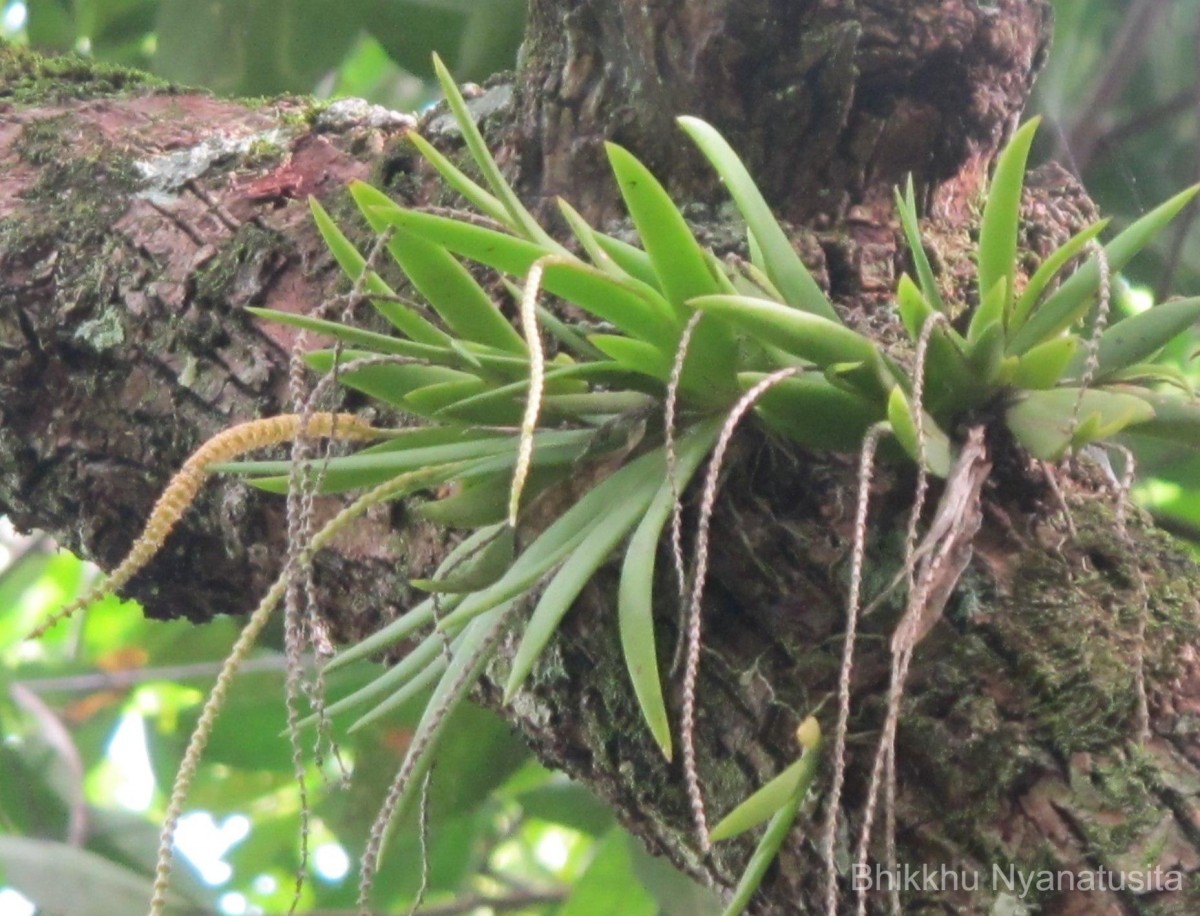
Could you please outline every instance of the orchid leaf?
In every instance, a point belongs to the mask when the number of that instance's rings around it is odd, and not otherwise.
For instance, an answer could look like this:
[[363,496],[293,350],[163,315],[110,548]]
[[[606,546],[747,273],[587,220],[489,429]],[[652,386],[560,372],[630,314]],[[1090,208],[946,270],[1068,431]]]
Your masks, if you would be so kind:
[[1039,390],[1053,388],[1067,373],[1067,369],[1073,358],[1078,354],[1081,341],[1074,334],[1051,339],[1032,348],[1019,358],[1012,382],[1015,387],[1024,389]]
[[907,178],[904,194],[897,188],[894,193],[896,206],[920,286],[920,292],[932,307],[939,312],[946,312],[946,307],[943,301],[921,236],[915,198],[913,178],[911,172]]
[[[663,527],[671,512],[677,492],[667,479],[661,485],[631,538],[623,560],[618,589],[618,619],[623,655],[643,718],[667,760],[672,759],[672,737],[661,685],[653,617],[653,588],[658,547]],[[693,433],[680,437],[677,447],[676,486],[682,491],[711,447],[718,431],[718,424],[711,422]]]
[[[697,118],[684,116],[676,120],[709,161],[721,177],[743,216],[761,254],[764,268],[771,281],[782,293],[787,304],[836,323],[841,322],[825,295],[799,257],[743,163],[728,143],[712,126]],[[705,291],[695,291],[686,297],[702,295]]]
[[[834,451],[853,451],[858,448],[866,430],[884,416],[883,404],[856,391],[849,391],[830,382],[823,374],[811,372],[785,379],[764,393],[755,406],[756,412],[769,428],[790,440],[809,448]],[[739,382],[745,390],[767,377],[765,373],[747,373],[739,374]]]
[[462,95],[449,72],[436,53],[433,57],[434,69],[447,101],[472,157],[494,195],[508,212],[509,220],[528,239],[553,251],[565,254],[565,250],[547,234],[524,206],[503,176],[474,120]]
[[[1020,354],[1072,325],[1086,313],[1098,290],[1100,278],[1099,267],[1094,257],[1065,280],[1058,289],[1033,311],[1029,319],[1012,337],[1008,346],[1008,353]],[[1104,247],[1110,271],[1114,274],[1123,269],[1132,258],[1156,237],[1200,191],[1199,184],[1176,195],[1135,222]]]
[[[919,442],[920,436],[911,406],[900,386],[895,386],[889,399],[887,413],[894,435],[907,454],[916,462],[920,454]],[[948,476],[953,462],[953,448],[947,435],[940,429],[935,420],[926,413],[922,419],[922,426],[926,464],[929,471],[939,477],[944,478]]]
[[520,231],[520,226],[513,221],[508,211],[502,202],[479,185],[463,172],[431,144],[415,131],[410,129],[406,135],[408,139],[428,162],[434,167],[446,182],[480,212],[515,232]]
[[1015,303],[1008,324],[1010,336],[1023,326],[1034,309],[1049,284],[1062,268],[1070,261],[1081,254],[1088,244],[1106,228],[1111,220],[1103,219],[1080,231],[1046,258],[1031,277],[1025,289]]
[[1081,396],[1078,388],[1064,387],[1047,390],[1022,392],[1006,412],[1006,421],[1010,430],[1035,458],[1056,462],[1070,447],[1109,437],[1131,424],[1142,424],[1154,418],[1156,412],[1145,399],[1129,393],[1106,390],[1084,390]]
[[[1096,353],[1097,367],[1093,381],[1102,382],[1120,370],[1151,357],[1170,341],[1200,321],[1200,297],[1165,302],[1113,324],[1101,335]],[[1085,370],[1087,351],[1080,351],[1066,373],[1073,378],[1081,378]]]
[[1002,290],[998,318],[1007,325],[1011,310],[1021,203],[1027,159],[1040,119],[1035,117],[1019,128],[997,158],[981,221],[978,246],[978,287],[981,300],[998,287]]
[[[350,279],[355,282],[363,273],[366,267],[366,260],[340,230],[315,197],[309,197],[309,205],[318,229],[334,257]],[[446,345],[448,336],[413,309],[399,302],[389,301],[385,309],[383,302],[375,302],[376,306],[393,325],[413,341],[438,346]],[[394,300],[395,293],[376,273],[371,272],[365,280],[363,287],[365,293],[388,297]],[[376,191],[384,200],[388,200],[385,196]]]

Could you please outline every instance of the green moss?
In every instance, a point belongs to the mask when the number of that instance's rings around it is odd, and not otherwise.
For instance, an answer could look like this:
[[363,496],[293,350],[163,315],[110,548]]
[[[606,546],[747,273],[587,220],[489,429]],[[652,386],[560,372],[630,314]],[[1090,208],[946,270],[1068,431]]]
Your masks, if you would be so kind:
[[279,163],[287,156],[287,149],[285,145],[277,141],[261,137],[251,143],[237,164],[238,170],[266,169]]
[[282,125],[305,131],[315,125],[321,114],[332,104],[332,100],[309,99],[301,110],[288,110],[281,112],[280,121]]
[[[0,231],[6,259],[29,266],[35,274],[45,271],[52,273],[59,301],[66,312],[80,320],[80,338],[100,351],[118,345],[125,336],[118,317],[103,311],[118,293],[122,263],[131,263],[119,240],[112,236],[112,224],[124,211],[129,196],[139,184],[133,164],[96,132],[86,133],[67,115],[34,119],[24,125],[12,148],[20,158],[36,167],[37,181],[25,193],[26,214],[7,221]],[[55,260],[43,262],[52,251]]]
[[58,57],[45,57],[27,48],[0,42],[0,101],[10,102],[20,107],[33,107],[59,104],[67,101],[126,95],[140,95],[172,91],[170,84],[143,72],[93,61],[74,55]]

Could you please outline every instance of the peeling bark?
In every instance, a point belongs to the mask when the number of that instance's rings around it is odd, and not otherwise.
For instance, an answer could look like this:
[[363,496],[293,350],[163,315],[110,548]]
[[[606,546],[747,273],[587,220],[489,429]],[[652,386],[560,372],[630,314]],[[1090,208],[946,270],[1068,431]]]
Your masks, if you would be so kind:
[[[441,189],[397,141],[402,122],[360,112],[340,120],[297,100],[254,109],[75,64],[47,64],[15,49],[0,49],[0,510],[109,566],[119,559],[168,475],[203,438],[234,420],[283,411],[288,334],[247,319],[245,304],[309,310],[338,290],[338,274],[311,227],[302,197],[311,193],[345,214],[344,181],[368,176],[409,201],[440,201]],[[933,207],[929,238],[947,291],[969,305],[971,207],[991,159],[1018,116],[1049,37],[1045,2],[911,2],[667,0],[652,3],[534,0],[523,72],[475,100],[505,167],[534,204],[561,192],[597,220],[617,216],[599,141],[612,138],[633,148],[687,200],[710,204],[720,190],[671,129],[670,115],[690,111],[716,123],[745,157],[778,209],[796,223],[796,244],[851,323],[886,340],[896,331],[885,304],[906,256],[890,214],[890,187],[912,169]],[[1200,754],[1195,739],[1200,702],[1196,566],[1139,518],[1131,524],[1132,550],[1114,534],[1111,499],[1085,478],[1067,484],[1080,537],[1066,538],[1058,507],[1034,470],[1000,440],[974,563],[945,617],[917,650],[899,738],[901,862],[983,870],[980,890],[904,896],[908,912],[988,913],[1006,905],[990,882],[992,865],[1079,871],[1157,866],[1188,873],[1183,891],[1041,894],[1036,902],[1050,913],[1188,913],[1200,910]],[[851,461],[792,454],[748,432],[722,492],[706,616],[697,746],[711,813],[722,813],[794,758],[794,726],[815,710],[828,734],[840,646],[853,488]],[[523,694],[504,712],[542,757],[593,786],[651,849],[719,888],[733,886],[750,844],[723,844],[705,861],[694,850],[678,765],[664,763],[640,723],[617,645],[611,574],[603,574],[581,600]],[[274,575],[282,555],[280,506],[221,482],[129,591],[158,616],[235,612]],[[321,574],[338,634],[352,639],[408,603],[407,576],[428,571],[441,541],[395,511],[333,552]],[[885,608],[867,620],[856,676],[846,813],[855,831],[887,679],[886,638],[898,610]],[[756,900],[756,913],[819,911],[818,795]],[[1093,216],[1091,201],[1059,170],[1046,168],[1029,185],[1025,246],[1036,256]],[[870,568],[875,588],[895,572],[911,480],[887,471],[875,485]],[[1154,737],[1136,748],[1132,677],[1139,573],[1151,591],[1148,673]],[[672,645],[675,610],[663,602],[660,647]],[[425,126],[453,154],[458,140],[432,116]],[[481,697],[497,706],[505,653]],[[719,213],[712,216],[698,231],[720,232]]]

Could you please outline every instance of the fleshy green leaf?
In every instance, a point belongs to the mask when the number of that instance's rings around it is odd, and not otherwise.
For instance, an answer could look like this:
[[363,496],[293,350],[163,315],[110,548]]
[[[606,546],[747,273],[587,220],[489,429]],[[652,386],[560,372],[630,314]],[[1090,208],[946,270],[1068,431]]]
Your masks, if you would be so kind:
[[472,223],[443,216],[404,208],[370,185],[357,181],[350,183],[350,191],[362,210],[370,212],[370,218],[438,244],[453,252],[515,276],[523,276],[534,261],[555,251],[550,247]]
[[908,244],[922,294],[929,304],[939,312],[945,312],[945,305],[941,297],[920,233],[919,220],[916,207],[913,177],[910,172],[907,179],[904,195],[897,187],[895,191],[895,203]]
[[[746,221],[748,228],[761,252],[764,267],[769,278],[780,291],[789,305],[838,323],[840,319],[800,258],[773,214],[745,166],[729,144],[712,126],[697,118],[684,116],[676,120],[717,171]],[[700,291],[691,293],[687,298],[704,293]]]
[[[325,667],[326,672],[335,671],[357,661],[366,659],[393,646],[434,621],[434,606],[432,597],[421,602],[384,627],[347,648],[330,660]],[[450,605],[453,601],[453,598],[446,600],[445,605]],[[461,544],[457,550],[463,549]]]
[[[401,660],[391,667],[384,670],[371,681],[359,689],[326,707],[325,714],[331,717],[339,716],[346,712],[381,702],[410,683],[436,662],[443,649],[442,637],[438,634],[431,634],[406,653]],[[319,718],[315,714],[298,723],[304,728],[317,722]]]
[[[918,429],[908,400],[901,388],[897,386],[892,389],[888,404],[888,419],[896,438],[906,452],[914,461],[918,461]],[[935,420],[926,413],[923,417],[923,428],[925,444],[925,454],[928,470],[937,476],[944,478],[948,476],[953,462],[953,448],[947,435],[940,429]]]
[[1136,363],[1108,375],[1106,381],[1109,387],[1116,383],[1150,384],[1162,384],[1171,385],[1191,399],[1196,395],[1194,380],[1177,366],[1170,363]]
[[[357,280],[365,269],[366,260],[345,236],[314,197],[309,197],[309,205],[319,231],[339,264],[351,280]],[[398,302],[392,301],[387,303],[375,302],[375,306],[395,327],[415,342],[444,347],[449,339],[447,335],[414,310]],[[364,292],[393,297],[395,292],[373,271],[364,282]]]
[[508,212],[511,223],[519,227],[521,232],[530,240],[558,253],[567,253],[541,227],[524,206],[505,179],[488,149],[485,141],[451,75],[436,53],[433,59],[435,71],[451,110],[473,159],[491,190]]
[[[463,266],[441,246],[402,231],[396,231],[388,243],[389,251],[417,289],[458,337],[516,354],[526,354],[526,347],[522,338],[503,316],[484,290]],[[369,218],[372,211],[368,208],[366,212]]]
[[[655,290],[636,278],[622,280],[570,256],[546,264],[541,284],[545,291],[569,301],[626,331],[672,352],[678,335],[678,322],[671,308]],[[356,182],[351,190],[373,222],[390,225],[461,255],[516,277],[523,277],[535,261],[549,253],[544,248],[494,230],[430,214],[406,210],[390,203],[375,203],[380,192]]]
[[[806,373],[779,382],[764,394],[755,406],[756,412],[772,430],[801,445],[814,449],[838,451],[855,451],[860,445],[865,431],[874,423],[883,418],[884,412],[880,402],[834,384],[819,373]],[[748,389],[765,377],[765,373],[740,373],[738,379],[743,389]]]
[[504,693],[505,702],[509,702],[527,678],[534,664],[556,631],[563,617],[584,587],[621,541],[645,514],[659,486],[658,482],[665,473],[665,459],[661,450],[648,456],[656,458],[661,472],[623,491],[619,500],[605,506],[587,534],[577,545],[546,587],[526,627],[512,664]]
[[[1155,410],[1144,398],[1128,393],[1109,390],[1085,390],[1080,403],[1078,388],[1056,388],[1051,390],[1023,392],[1006,412],[1007,425],[1021,443],[1039,460],[1057,461],[1071,447],[1110,437],[1129,425],[1143,424],[1155,417]],[[1078,402],[1078,425],[1073,422]]]
[[717,842],[731,838],[762,823],[806,793],[812,782],[817,768],[819,744],[805,752],[800,758],[732,810],[710,832],[710,840]]
[[629,391],[590,391],[579,394],[550,395],[543,398],[543,408],[549,414],[577,417],[598,417],[604,415],[614,415],[637,411],[648,411],[654,408],[660,403],[659,399],[641,392]]
[[579,261],[556,261],[545,265],[542,283],[546,289],[609,322],[618,328],[642,340],[673,352],[678,330],[669,305],[654,289],[634,279],[618,280],[598,269]]
[[[405,399],[409,392],[426,386],[458,381],[482,381],[475,376],[462,371],[439,366],[379,364],[340,374],[340,381],[349,387],[362,391],[372,397],[398,407],[405,407]],[[335,352],[331,350],[311,351],[305,355],[305,362],[317,372],[328,373],[333,367]],[[370,357],[370,353],[346,350],[341,352],[340,359],[344,362]]]
[[[1099,266],[1093,257],[1085,265],[1070,276],[1031,316],[1009,341],[1008,352],[1018,354],[1025,352],[1033,346],[1056,335],[1082,317],[1090,306],[1099,286]],[[1104,247],[1111,273],[1118,273],[1146,245],[1154,239],[1195,196],[1200,189],[1198,184],[1178,194],[1138,220]]]
[[1137,389],[1137,396],[1152,407],[1154,416],[1141,423],[1133,430],[1137,435],[1182,445],[1193,449],[1200,448],[1200,402],[1156,392]]
[[498,641],[492,633],[493,626],[511,607],[505,603],[490,612],[477,617],[465,628],[449,663],[434,689],[409,743],[403,767],[410,768],[410,776],[405,790],[396,801],[392,822],[403,816],[417,794],[447,725],[453,719],[448,713],[457,708],[475,686],[495,651]]
[[618,263],[599,243],[597,230],[590,226],[581,214],[563,198],[559,197],[556,201],[560,211],[570,228],[594,266],[618,279],[632,278],[632,275],[622,268]]
[[670,378],[672,367],[672,358],[667,352],[637,339],[609,334],[592,334],[587,338],[591,344],[626,370],[651,377],[665,382]]
[[1012,382],[1014,386],[1018,388],[1039,390],[1052,388],[1063,378],[1072,359],[1076,354],[1080,345],[1079,337],[1069,335],[1052,339],[1032,348],[1019,358]]
[[1049,283],[1067,263],[1079,255],[1092,239],[1096,238],[1109,224],[1110,219],[1103,219],[1082,230],[1053,252],[1039,267],[1029,281],[1025,289],[1014,305],[1008,324],[1010,336],[1024,325]]
[[967,356],[967,367],[973,379],[985,390],[989,390],[1001,381],[1001,370],[1005,360],[1004,345],[1004,331],[1002,323],[997,320],[987,325],[969,345]]
[[612,143],[606,143],[606,150],[624,200],[655,270],[658,282],[680,321],[687,317],[683,304],[693,297],[720,292],[720,287],[710,271],[703,248],[697,243],[683,217],[661,184],[641,162],[624,148]]
[[739,916],[747,907],[790,832],[798,811],[815,777],[817,770],[818,756],[815,747],[805,753],[795,766],[802,768],[793,795],[782,804],[772,816],[767,828],[744,869],[737,886],[721,916]]
[[348,731],[353,733],[368,726],[402,707],[415,697],[427,691],[447,669],[447,660],[439,654],[404,684],[396,688],[359,717],[349,726]]
[[988,289],[981,302],[973,314],[968,328],[967,339],[969,343],[973,343],[985,335],[992,327],[997,326],[1003,330],[1004,324],[1003,317],[1005,304],[1008,296],[1007,278],[1002,278],[996,285]]
[[[1170,341],[1194,325],[1200,318],[1200,297],[1165,302],[1111,325],[1100,337],[1097,353],[1097,370],[1093,381],[1102,382],[1114,373],[1148,358],[1157,352]],[[1086,351],[1077,354],[1068,371],[1071,378],[1081,378],[1085,368]]]
[[[476,377],[471,377],[438,382],[412,389],[405,394],[400,404],[411,412],[424,417],[434,417],[441,411],[464,400],[494,390],[489,383]],[[475,423],[492,423],[496,425],[512,425],[514,414],[499,412],[497,414],[477,416],[465,421]],[[347,381],[352,387],[356,384],[352,381]],[[514,415],[519,417],[519,408]]]
[[[473,481],[458,492],[421,505],[409,505],[406,509],[415,516],[445,527],[474,529],[496,523],[504,519],[507,511],[509,475],[494,475]],[[531,474],[529,490],[533,493],[537,488]]]
[[637,491],[662,477],[662,456],[652,451],[627,464],[593,487],[580,497],[521,553],[502,578],[490,587],[466,597],[458,608],[442,621],[444,628],[452,629],[502,602],[522,594],[568,555],[593,529],[608,507],[625,499],[628,493]]
[[[728,280],[714,272],[705,251],[696,241],[682,216],[663,187],[646,167],[631,154],[616,144],[608,143],[606,149],[621,192],[666,298],[673,309],[678,326],[689,316],[685,304],[692,297],[727,292]],[[733,396],[736,344],[721,322],[703,322],[695,331],[681,378],[681,387],[695,398],[719,402]],[[673,344],[665,349],[669,355],[668,366],[676,349]]]
[[[439,417],[446,417],[487,425],[501,424],[514,425],[519,422],[520,408],[517,412],[519,421],[512,420],[512,408],[528,391],[530,380],[526,378],[498,387],[488,387],[459,401],[445,406],[440,410]],[[610,361],[598,362],[570,363],[549,369],[544,376],[545,391],[549,394],[581,394],[588,391],[588,380],[623,380],[626,374],[621,367]]]
[[267,308],[245,307],[244,311],[266,320],[307,330],[336,339],[353,346],[362,347],[379,354],[405,356],[433,363],[447,364],[454,359],[454,353],[450,348],[419,343],[369,331],[354,326],[301,314]]
[[736,295],[706,295],[691,299],[688,303],[691,307],[722,317],[768,345],[779,346],[821,368],[836,363],[870,362],[877,354],[874,344],[865,337],[837,322],[778,303],[763,299]]
[[643,250],[628,243],[604,234],[595,233],[596,244],[628,275],[662,292],[654,266],[648,254]]
[[[312,465],[326,468],[321,493],[334,493],[383,482],[404,472],[424,475],[420,489],[435,486],[472,468],[481,473],[474,462],[492,459],[514,460],[515,449],[513,437],[474,430],[444,429],[449,438],[423,445],[420,437],[404,435],[349,456],[337,457]],[[249,475],[277,475],[267,480],[254,481],[256,485],[273,492],[285,492],[291,464],[285,460],[275,461],[249,461],[223,464],[213,467],[215,472]],[[565,460],[582,453],[590,440],[591,432],[586,430],[539,432],[535,464],[554,451],[563,450]]]
[[[412,579],[413,586],[432,592],[461,594],[475,592],[496,582],[512,564],[515,550],[515,530],[507,524],[495,524],[486,529],[487,534],[474,546],[472,554],[448,572],[433,579]],[[506,496],[504,484],[495,488]]]
[[1021,201],[1027,159],[1040,119],[1035,117],[1020,128],[998,156],[985,204],[980,228],[978,248],[978,287],[981,300],[1003,282],[998,318],[1006,323],[1011,312]]
[[447,183],[483,214],[515,231],[519,231],[519,226],[513,222],[503,203],[475,182],[413,129],[405,134],[421,154],[438,172]]
[[[652,594],[658,546],[663,527],[672,510],[674,494],[670,481],[664,481],[631,538],[623,560],[618,591],[618,617],[623,655],[643,717],[667,760],[672,758],[672,738],[661,686],[654,629]],[[719,428],[713,421],[693,434],[686,434],[677,441],[677,487],[682,491],[711,447]]]
[[[988,389],[972,371],[966,359],[967,343],[957,332],[944,323],[933,329],[930,337],[926,358],[926,400],[933,414],[945,411],[954,414],[976,405],[986,396]],[[937,313],[911,279],[905,273],[899,280],[897,291],[897,305],[903,324],[914,343],[919,339],[924,323]]]

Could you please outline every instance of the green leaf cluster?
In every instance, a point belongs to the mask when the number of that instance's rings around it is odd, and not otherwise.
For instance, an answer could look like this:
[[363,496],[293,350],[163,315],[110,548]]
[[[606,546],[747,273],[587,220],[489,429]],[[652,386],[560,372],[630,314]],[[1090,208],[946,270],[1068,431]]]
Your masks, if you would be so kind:
[[[1160,420],[1161,394],[1148,387],[1166,377],[1147,360],[1200,316],[1200,298],[1169,302],[1093,333],[1104,273],[1093,243],[1105,223],[1084,228],[1024,281],[1016,267],[1025,166],[1037,121],[1022,126],[998,159],[978,230],[978,299],[964,326],[955,327],[923,246],[912,184],[895,196],[900,225],[911,246],[916,278],[900,278],[895,307],[915,346],[927,335],[927,357],[921,381],[902,365],[912,361],[846,325],[807,269],[736,154],[712,127],[692,117],[678,122],[723,180],[746,224],[749,267],[728,265],[700,244],[659,180],[626,149],[608,143],[608,159],[642,247],[598,231],[565,202],[558,202],[581,255],[550,237],[509,187],[445,67],[434,64],[481,183],[415,133],[410,139],[446,182],[486,219],[405,208],[363,183],[349,189],[371,231],[387,234],[387,250],[424,304],[397,295],[315,200],[313,214],[333,256],[395,330],[394,337],[291,314],[263,312],[264,317],[326,334],[342,348],[310,354],[312,368],[329,372],[335,361],[377,357],[372,365],[344,370],[340,380],[420,422],[358,455],[330,461],[324,487],[333,492],[410,474],[397,496],[439,489],[416,511],[466,535],[433,576],[414,583],[431,595],[390,625],[333,660],[335,669],[425,633],[404,660],[331,708],[334,713],[357,711],[360,728],[432,688],[435,701],[456,702],[482,670],[495,628],[516,609],[531,606],[504,690],[507,700],[522,688],[576,597],[615,550],[621,555],[617,615],[628,674],[648,728],[667,759],[674,753],[652,611],[657,548],[677,495],[703,464],[736,400],[773,371],[793,371],[754,405],[756,417],[771,431],[807,449],[851,450],[878,424],[915,460],[922,455],[932,473],[947,475],[957,448],[953,435],[965,415],[987,411],[1034,457],[1048,460],[1136,425],[1169,439],[1200,417],[1195,405],[1177,400]],[[531,346],[508,320],[509,299],[533,270],[541,270],[541,291],[572,305],[568,312],[535,309],[551,348],[525,487],[518,487],[522,420],[531,388]],[[815,770],[814,752],[725,819],[717,837],[798,807]],[[1194,197],[1193,187],[1143,217],[1104,246],[1105,270],[1117,272]],[[678,367],[674,481],[659,417]],[[233,466],[269,489],[285,487],[286,463],[256,462]],[[698,324],[679,367],[684,330],[698,314]],[[421,748],[429,755],[437,743],[437,715]],[[513,492],[521,493],[514,526],[507,505]],[[1064,276],[1091,246],[1092,257]]]

